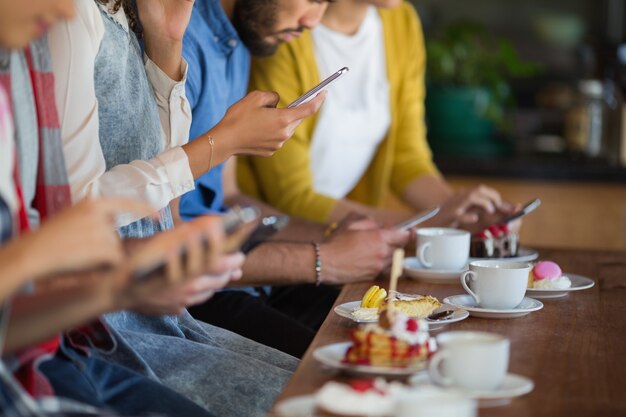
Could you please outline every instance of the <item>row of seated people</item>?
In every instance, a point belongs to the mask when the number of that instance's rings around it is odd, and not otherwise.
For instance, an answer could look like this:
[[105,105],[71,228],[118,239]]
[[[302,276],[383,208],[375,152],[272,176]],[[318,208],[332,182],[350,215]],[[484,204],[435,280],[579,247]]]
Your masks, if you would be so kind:
[[[0,382],[3,416],[81,415],[263,416],[290,377],[335,300],[341,284],[373,279],[389,266],[393,249],[410,244],[411,233],[392,226],[431,206],[442,208],[429,224],[473,229],[514,209],[490,187],[453,191],[437,171],[426,142],[423,111],[425,56],[419,20],[411,5],[397,0],[195,0],[72,0],[16,2],[0,0],[0,238],[0,296],[2,301]],[[222,214],[231,206],[258,206],[263,216],[286,212],[292,219],[284,230],[245,256],[236,250],[255,225],[244,225],[225,235]],[[327,96],[323,93],[298,108],[284,107],[327,75],[346,65],[351,71]],[[384,203],[392,192],[406,203],[407,210],[385,210]],[[138,273],[159,265],[146,280]]]

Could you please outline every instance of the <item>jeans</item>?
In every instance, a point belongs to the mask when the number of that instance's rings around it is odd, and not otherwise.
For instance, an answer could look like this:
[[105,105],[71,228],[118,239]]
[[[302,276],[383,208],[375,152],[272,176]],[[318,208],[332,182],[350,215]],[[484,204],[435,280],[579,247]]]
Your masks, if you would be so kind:
[[186,311],[180,316],[148,317],[130,312],[121,312],[107,315],[106,320],[116,335],[118,346],[112,354],[97,352],[101,358],[114,361],[155,379],[219,416],[226,417],[264,417],[300,362],[293,357],[230,332],[195,320]]
[[88,357],[82,353],[63,343],[60,351],[52,358],[41,363],[39,369],[49,380],[57,396],[73,400],[99,408],[111,410],[118,414],[138,416],[143,415],[159,415],[171,417],[185,416],[194,417],[212,417],[213,415],[188,399],[159,383],[126,368],[92,356]]

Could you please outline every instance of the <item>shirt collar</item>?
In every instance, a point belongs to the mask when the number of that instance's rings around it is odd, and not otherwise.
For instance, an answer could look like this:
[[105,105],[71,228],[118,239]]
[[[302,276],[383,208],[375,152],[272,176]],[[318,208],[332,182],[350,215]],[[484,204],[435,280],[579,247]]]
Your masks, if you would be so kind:
[[229,53],[242,44],[241,40],[237,32],[232,23],[226,14],[221,4],[220,0],[197,0],[195,4],[196,10],[206,22],[213,34],[213,42],[226,53]]

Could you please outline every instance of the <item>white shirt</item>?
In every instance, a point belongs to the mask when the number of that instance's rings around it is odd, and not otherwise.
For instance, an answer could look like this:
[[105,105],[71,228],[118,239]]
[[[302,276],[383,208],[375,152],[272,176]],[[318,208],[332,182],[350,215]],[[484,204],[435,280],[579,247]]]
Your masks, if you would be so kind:
[[[76,0],[77,16],[73,21],[56,25],[49,33],[49,38],[55,82],[56,103],[59,114],[65,157],[73,199],[77,201],[88,196],[93,197],[111,196],[131,198],[141,200],[159,209],[164,208],[174,199],[194,188],[194,180],[187,156],[181,146],[188,142],[191,122],[191,110],[185,95],[187,64],[183,62],[183,79],[179,82],[173,81],[150,60],[144,56],[146,73],[153,88],[160,114],[164,152],[149,161],[134,161],[128,164],[118,165],[107,172],[104,156],[100,146],[99,133],[98,104],[95,91],[94,76],[95,61],[103,38],[105,28],[98,6],[92,1]],[[129,26],[125,15],[121,9],[114,17],[124,26]],[[124,225],[136,221],[138,217],[124,216]]]
[[391,122],[389,88],[389,82],[387,77],[383,30],[381,20],[375,7],[371,6],[357,33],[351,36],[335,32],[322,25],[312,31],[314,46],[320,78],[323,79],[345,66],[349,67],[350,72],[329,87],[329,94],[320,112],[313,136],[310,153],[313,184],[316,191],[337,199],[343,198],[354,188],[368,168],[378,147],[385,137]]

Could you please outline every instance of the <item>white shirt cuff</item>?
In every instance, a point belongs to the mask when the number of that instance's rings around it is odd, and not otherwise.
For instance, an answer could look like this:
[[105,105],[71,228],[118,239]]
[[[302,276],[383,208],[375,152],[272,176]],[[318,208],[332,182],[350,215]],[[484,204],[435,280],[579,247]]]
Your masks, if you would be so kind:
[[173,194],[172,199],[180,196],[194,189],[195,187],[194,180],[186,153],[181,147],[175,147],[165,151],[157,156],[157,159],[162,163],[166,170],[167,177],[169,178]]

